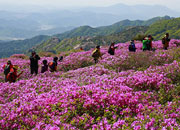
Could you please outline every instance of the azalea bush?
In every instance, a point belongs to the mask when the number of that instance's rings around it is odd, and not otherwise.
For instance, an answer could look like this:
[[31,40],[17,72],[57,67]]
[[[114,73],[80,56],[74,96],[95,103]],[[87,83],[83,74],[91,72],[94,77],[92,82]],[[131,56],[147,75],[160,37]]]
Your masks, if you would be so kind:
[[[18,57],[12,57],[8,59],[0,59],[0,129],[11,129],[55,130],[68,129],[73,130],[81,129],[98,130],[102,129],[111,130],[121,129],[126,130],[145,130],[143,129],[152,130],[176,130],[180,129],[180,66],[178,49],[172,40],[168,51],[162,50],[162,45],[160,41],[153,42],[153,46],[157,50],[154,52],[142,52],[142,43],[136,43],[137,51],[136,53],[128,53],[128,47],[129,43],[125,43],[117,44],[118,48],[114,56],[112,56],[107,53],[108,47],[102,47],[101,50],[103,54],[102,59],[99,59],[98,64],[95,64],[91,55],[92,51],[72,52],[64,57],[63,61],[58,62],[58,71],[52,73],[48,71],[42,74],[40,73],[36,76],[30,74],[29,65],[29,60]],[[2,66],[6,64],[7,60],[11,60],[13,64],[19,65],[18,73],[23,70],[24,72],[16,83],[4,83],[4,78]],[[42,65],[42,61],[45,59],[49,62],[53,61],[53,57],[41,57],[39,64],[39,71]]]

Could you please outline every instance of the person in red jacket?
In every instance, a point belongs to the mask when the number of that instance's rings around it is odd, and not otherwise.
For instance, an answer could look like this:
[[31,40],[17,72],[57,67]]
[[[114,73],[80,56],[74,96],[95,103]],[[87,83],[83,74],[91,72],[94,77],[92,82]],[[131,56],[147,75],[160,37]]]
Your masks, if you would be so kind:
[[7,76],[12,68],[13,68],[13,66],[10,60],[9,60],[6,62],[8,63],[3,66],[5,78],[5,82],[7,82]]
[[12,83],[16,82],[17,78],[21,77],[20,76],[23,72],[23,71],[19,74],[17,74],[18,66],[16,65],[14,65],[13,68],[10,69],[10,71],[7,76],[7,81],[11,82],[10,83],[14,82]]

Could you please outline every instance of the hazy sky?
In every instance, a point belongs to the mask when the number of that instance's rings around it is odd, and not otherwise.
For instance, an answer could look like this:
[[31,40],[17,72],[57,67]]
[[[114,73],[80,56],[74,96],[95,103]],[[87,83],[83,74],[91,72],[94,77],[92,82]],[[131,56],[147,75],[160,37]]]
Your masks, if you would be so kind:
[[16,4],[21,5],[26,4],[30,5],[31,4],[35,5],[48,6],[57,6],[63,8],[61,7],[76,6],[106,6],[119,3],[122,3],[130,5],[141,4],[151,4],[151,5],[155,4],[164,5],[172,9],[175,9],[180,11],[179,4],[180,6],[180,0],[0,0],[0,4]]

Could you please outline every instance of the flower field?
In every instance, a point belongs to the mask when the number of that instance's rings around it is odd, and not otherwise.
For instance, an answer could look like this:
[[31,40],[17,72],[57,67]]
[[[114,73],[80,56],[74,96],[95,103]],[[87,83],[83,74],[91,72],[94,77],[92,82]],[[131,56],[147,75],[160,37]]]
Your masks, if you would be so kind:
[[[157,41],[153,42],[153,46],[157,50],[154,52],[150,51],[142,52],[142,43],[136,42],[137,52],[128,52],[128,47],[129,43],[121,43],[117,44],[118,48],[116,51],[114,56],[112,56],[107,53],[108,47],[102,47],[101,51],[103,55],[98,64],[94,64],[91,54],[92,50],[66,54],[63,61],[58,63],[58,72],[51,73],[47,72],[43,74],[34,75],[30,75],[29,64],[29,60],[21,55],[15,55],[8,59],[0,59],[0,129],[5,130],[30,129],[37,130],[85,130],[83,129],[92,130],[176,130],[180,130],[180,48],[177,48],[174,42],[180,42],[180,40],[171,40],[169,50],[163,51],[161,41]],[[13,64],[19,65],[21,71],[23,70],[24,72],[16,83],[4,83],[4,76],[2,66],[10,59]],[[42,60],[46,59],[50,61],[54,58],[50,57],[42,57],[38,64],[42,65]]]

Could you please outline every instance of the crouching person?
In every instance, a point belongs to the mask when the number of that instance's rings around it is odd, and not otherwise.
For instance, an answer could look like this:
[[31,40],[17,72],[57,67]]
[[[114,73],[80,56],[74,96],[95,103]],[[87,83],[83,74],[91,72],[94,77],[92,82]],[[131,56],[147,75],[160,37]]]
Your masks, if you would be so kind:
[[57,71],[57,65],[58,57],[54,57],[53,62],[50,62],[49,65],[50,71],[53,72]]
[[23,72],[23,70],[21,73],[17,74],[18,66],[16,65],[14,65],[13,68],[10,69],[10,71],[7,76],[7,81],[11,83],[14,82],[12,83],[16,82],[17,78],[19,78]]
[[43,65],[41,69],[41,73],[45,73],[44,72],[48,71],[48,67],[47,60],[43,60]]
[[10,60],[8,60],[7,64],[3,66],[5,78],[5,82],[8,82],[7,77],[7,76],[12,68],[13,68],[13,66]]

